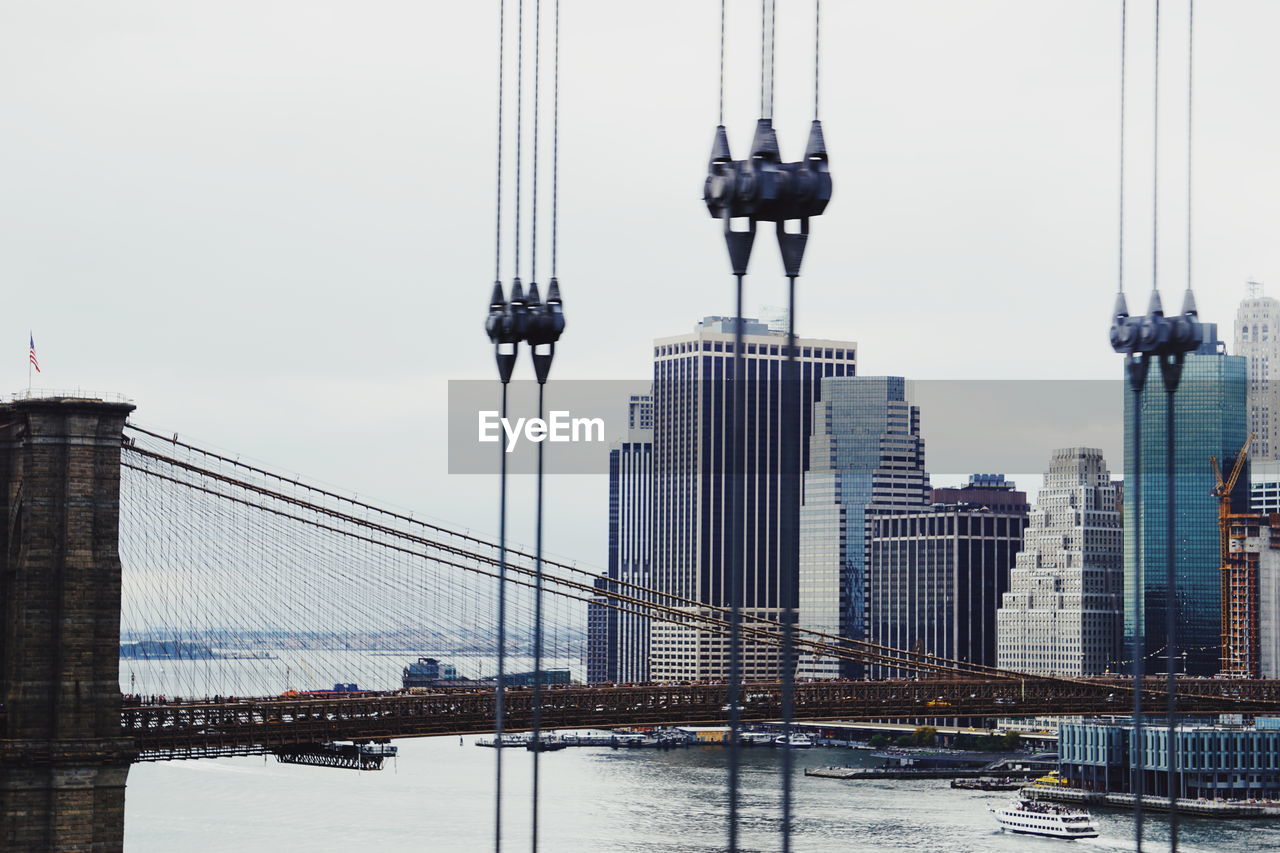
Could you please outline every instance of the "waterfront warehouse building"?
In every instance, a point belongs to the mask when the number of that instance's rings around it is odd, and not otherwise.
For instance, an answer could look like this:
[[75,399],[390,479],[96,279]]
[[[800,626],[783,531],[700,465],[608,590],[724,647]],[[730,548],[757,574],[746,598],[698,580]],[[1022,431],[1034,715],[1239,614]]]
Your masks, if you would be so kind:
[[[1246,359],[1226,354],[1214,324],[1205,323],[1205,343],[1186,356],[1180,386],[1174,396],[1175,454],[1176,475],[1174,485],[1176,508],[1174,566],[1178,613],[1178,644],[1184,652],[1176,668],[1194,675],[1212,675],[1218,670],[1220,647],[1220,546],[1217,499],[1211,494],[1215,480],[1208,460],[1213,456],[1228,470],[1246,439]],[[1143,640],[1144,658],[1151,671],[1162,671],[1168,666],[1162,654],[1166,644],[1166,468],[1165,395],[1157,367],[1153,367],[1141,396],[1141,447],[1135,447],[1135,416],[1138,409],[1126,374],[1125,413],[1125,482],[1134,483],[1136,452],[1142,459],[1141,494],[1127,484],[1124,505],[1125,566],[1125,631],[1127,648],[1135,633]],[[1239,481],[1232,511],[1246,512],[1248,501],[1248,476]],[[1136,515],[1140,499],[1143,517]]]
[[[1175,795],[1180,798],[1231,799],[1280,799],[1280,728],[1275,718],[1259,718],[1253,727],[1194,724],[1181,724],[1174,729],[1176,772],[1174,776]],[[1143,728],[1139,761],[1131,722],[1081,721],[1059,725],[1059,772],[1074,786],[1098,792],[1132,793],[1134,767],[1142,772],[1142,787],[1145,794],[1164,797],[1169,795],[1168,750],[1169,728],[1149,725]]]
[[[784,505],[798,506],[813,412],[823,377],[853,375],[856,371],[856,343],[798,338],[798,410],[784,411],[784,376],[787,336],[753,319],[742,319],[746,422],[735,425],[731,395],[735,318],[707,317],[689,334],[655,340],[653,387],[653,496],[651,566],[655,589],[712,606],[728,607],[735,572],[744,619],[794,617],[798,569],[796,563],[798,529],[795,518],[784,518]],[[657,681],[717,681],[728,676],[728,640],[703,629],[653,622],[650,632],[650,678]],[[746,679],[779,677],[777,648],[746,641],[742,647],[742,675]],[[735,524],[730,514],[735,483],[743,502],[744,525]],[[745,442],[737,459],[729,457],[736,425]],[[735,567],[732,556],[735,539],[742,557]]]
[[[907,400],[905,379],[898,377],[830,377],[821,381],[820,400],[816,403],[800,520],[799,606],[798,621],[801,628],[858,640],[866,639],[866,603],[868,535],[868,512],[887,514],[924,510],[929,504],[929,479],[924,467],[924,443],[920,436],[920,409]],[[800,655],[797,676],[808,678],[861,677],[864,673],[859,665],[804,653]]]
[[1275,461],[1280,455],[1280,352],[1280,301],[1264,295],[1262,284],[1255,282],[1248,282],[1248,296],[1239,303],[1235,322],[1234,353],[1247,360],[1248,392],[1248,430],[1256,436],[1251,456],[1255,462]]
[[[869,639],[875,643],[988,666],[997,664],[996,614],[1018,552],[1022,549],[1029,514],[1025,496],[1002,478],[972,481],[975,496],[998,483],[1001,488],[995,489],[1004,504],[968,503],[936,504],[923,512],[889,516],[872,515],[870,546],[868,612]],[[914,674],[878,665],[872,668],[872,677],[899,677]],[[947,490],[965,497],[965,489]]]
[[1121,634],[1122,570],[1122,531],[1115,491],[1101,449],[1074,447],[1055,450],[1025,532],[1023,549],[1018,555],[997,615],[999,667],[1033,674],[1069,676],[1101,675],[1117,661]]

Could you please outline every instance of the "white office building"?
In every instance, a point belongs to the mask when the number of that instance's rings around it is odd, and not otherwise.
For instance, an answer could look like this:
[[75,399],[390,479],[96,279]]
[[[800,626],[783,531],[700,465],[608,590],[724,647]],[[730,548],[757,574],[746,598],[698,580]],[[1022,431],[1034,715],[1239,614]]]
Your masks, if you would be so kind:
[[1030,521],[997,616],[997,659],[999,667],[1041,675],[1094,675],[1106,672],[1119,656],[1122,622],[1122,527],[1113,484],[1100,449],[1077,447],[1055,450]]
[[1280,351],[1280,300],[1264,295],[1262,283],[1248,282],[1248,296],[1240,302],[1236,317],[1234,354],[1247,358],[1248,392],[1248,428],[1256,437],[1250,456],[1252,463],[1280,459]]

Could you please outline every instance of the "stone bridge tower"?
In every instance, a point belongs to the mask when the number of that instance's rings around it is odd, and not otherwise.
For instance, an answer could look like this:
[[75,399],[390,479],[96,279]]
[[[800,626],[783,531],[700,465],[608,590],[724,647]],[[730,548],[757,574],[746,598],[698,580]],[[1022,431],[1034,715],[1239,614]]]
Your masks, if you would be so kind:
[[133,405],[92,399],[54,397],[0,403],[0,849],[31,851],[115,851],[123,849],[125,783],[135,747],[120,731],[119,646],[121,567],[118,551],[120,460],[123,424]]

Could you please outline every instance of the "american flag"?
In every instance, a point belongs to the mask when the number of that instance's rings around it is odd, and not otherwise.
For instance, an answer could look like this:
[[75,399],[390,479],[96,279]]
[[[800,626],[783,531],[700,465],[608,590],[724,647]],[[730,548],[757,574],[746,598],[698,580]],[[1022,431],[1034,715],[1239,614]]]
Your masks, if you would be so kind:
[[37,356],[33,336],[29,335],[29,363],[35,368],[36,372],[41,372]]

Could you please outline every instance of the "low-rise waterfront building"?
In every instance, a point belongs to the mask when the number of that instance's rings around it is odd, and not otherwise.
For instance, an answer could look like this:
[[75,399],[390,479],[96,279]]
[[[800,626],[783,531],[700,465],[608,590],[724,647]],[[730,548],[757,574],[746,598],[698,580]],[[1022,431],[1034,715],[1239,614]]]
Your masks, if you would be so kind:
[[[1216,799],[1280,799],[1280,718],[1259,718],[1253,726],[1183,723],[1174,729],[1175,762],[1174,787],[1176,797]],[[1065,723],[1059,726],[1059,757],[1061,774],[1071,785],[1088,790],[1118,793],[1132,793],[1136,770],[1142,774],[1142,788],[1147,795],[1169,796],[1168,749],[1169,728],[1153,724],[1142,728],[1140,744],[1133,736],[1133,724],[1127,719]]]

